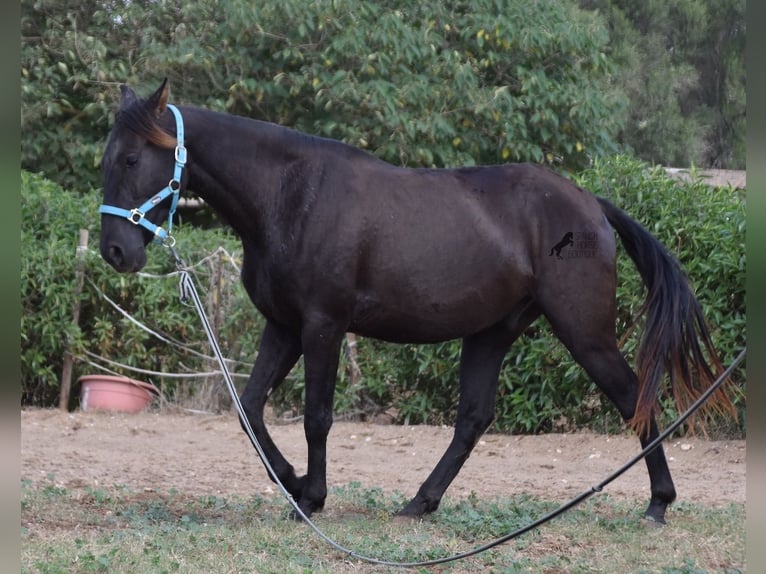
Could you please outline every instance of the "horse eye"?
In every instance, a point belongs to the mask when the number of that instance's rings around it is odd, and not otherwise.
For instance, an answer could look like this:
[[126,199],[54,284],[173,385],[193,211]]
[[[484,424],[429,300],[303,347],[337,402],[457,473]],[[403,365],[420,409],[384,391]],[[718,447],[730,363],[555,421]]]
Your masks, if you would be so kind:
[[135,166],[138,162],[138,155],[136,154],[130,154],[126,156],[125,162],[127,167],[131,167]]

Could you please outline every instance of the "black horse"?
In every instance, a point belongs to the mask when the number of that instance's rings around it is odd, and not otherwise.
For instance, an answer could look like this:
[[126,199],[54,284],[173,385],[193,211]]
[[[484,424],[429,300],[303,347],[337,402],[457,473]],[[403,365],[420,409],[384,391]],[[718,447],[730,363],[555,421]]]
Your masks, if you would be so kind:
[[[169,106],[167,80],[146,101],[123,85],[120,106],[103,156],[104,196],[100,248],[102,256],[119,272],[137,272],[145,263],[145,249],[176,201],[179,188],[192,189],[220,214],[243,241],[242,281],[252,301],[267,320],[255,363],[241,400],[256,435],[276,473],[307,515],[322,509],[326,496],[326,439],[332,423],[332,406],[341,343],[346,332],[393,342],[428,343],[462,338],[459,403],[454,436],[444,455],[401,514],[415,517],[434,511],[479,438],[492,422],[499,369],[513,341],[542,314],[557,336],[638,433],[643,446],[659,435],[654,413],[663,372],[669,372],[677,397],[697,397],[720,369],[699,305],[676,261],[653,237],[622,211],[546,168],[527,163],[450,169],[409,169],[396,167],[354,147],[268,123],[202,109]],[[262,418],[267,397],[283,380],[302,354],[305,362],[305,433],[308,445],[307,475],[299,477],[272,441]],[[618,349],[615,329],[616,249],[614,227],[647,286],[646,321],[635,374]],[[645,517],[661,523],[676,493],[662,448],[646,457],[652,495]],[[561,259],[547,256],[551,247],[570,229],[590,236],[593,256]],[[185,162],[183,173],[166,184],[173,163]],[[186,147],[176,148],[179,123],[186,129]],[[150,213],[131,208],[158,205]]]

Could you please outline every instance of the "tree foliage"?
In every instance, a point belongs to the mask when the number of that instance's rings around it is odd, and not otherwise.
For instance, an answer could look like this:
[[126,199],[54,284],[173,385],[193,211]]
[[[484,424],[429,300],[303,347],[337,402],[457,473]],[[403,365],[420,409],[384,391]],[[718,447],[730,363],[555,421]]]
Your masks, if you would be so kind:
[[24,0],[22,23],[22,151],[24,168],[44,172],[69,187],[98,184],[97,166],[119,83],[125,82],[148,94],[165,75],[170,78],[177,101],[281,123],[314,134],[336,138],[371,151],[392,163],[415,166],[437,166],[530,160],[576,168],[586,165],[588,158],[617,150],[614,141],[626,103],[613,83],[613,67],[605,54],[608,35],[598,16],[579,9],[574,1],[543,0],[533,3],[480,0],[440,3],[283,0],[277,3],[227,2],[224,10],[217,0],[170,1],[84,2],[75,6],[44,0]]
[[618,139],[645,161],[672,166],[690,166],[738,169],[745,168],[745,75],[744,58],[745,36],[745,0],[681,0],[670,2],[659,0],[581,0],[582,7],[598,11],[607,20],[610,33],[610,56],[620,71],[618,83],[624,90],[631,103],[626,123]]
[[745,83],[744,66],[744,0],[685,0],[681,2],[600,0],[516,2],[497,0],[410,3],[401,1],[287,0],[276,3],[206,0],[121,0],[63,3],[52,0],[22,0],[22,167],[43,172],[69,188],[86,188],[99,184],[98,164],[121,82],[129,83],[148,94],[164,76],[170,76],[176,97],[182,102],[265,119],[365,148],[396,164],[435,166],[531,160],[578,169],[592,159],[626,146],[648,162],[679,166],[744,168]]

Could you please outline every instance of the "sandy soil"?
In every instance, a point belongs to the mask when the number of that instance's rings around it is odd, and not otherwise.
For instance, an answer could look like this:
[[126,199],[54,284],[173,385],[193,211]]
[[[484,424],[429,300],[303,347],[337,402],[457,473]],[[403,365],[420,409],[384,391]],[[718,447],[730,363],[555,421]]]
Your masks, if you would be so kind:
[[[735,188],[742,189],[746,189],[746,171],[713,169],[707,169],[703,170],[699,170],[698,173],[704,181],[713,186],[724,187],[730,185]],[[666,171],[673,177],[689,182],[691,178],[688,169],[680,168],[666,168]]]
[[[219,416],[153,412],[126,414],[49,410],[23,410],[21,414],[21,478],[42,483],[54,483],[69,489],[125,486],[133,490],[167,492],[172,489],[189,494],[204,494],[248,496],[255,494],[269,495],[277,491],[241,429],[235,415]],[[635,436],[610,436],[585,433],[530,436],[486,434],[446,494],[454,499],[474,494],[482,498],[531,494],[562,502],[596,485],[640,450]],[[411,497],[439,459],[452,435],[451,427],[378,425],[365,423],[335,422],[328,443],[328,483],[332,486],[358,481],[365,487],[382,487],[386,493],[400,492]],[[746,441],[710,441],[691,437],[666,443],[666,451],[680,500],[717,505],[745,502]],[[306,449],[302,425],[272,423],[269,431],[299,473],[305,470]],[[614,497],[634,500],[643,507],[649,496],[648,479],[643,461],[606,487],[605,492]]]

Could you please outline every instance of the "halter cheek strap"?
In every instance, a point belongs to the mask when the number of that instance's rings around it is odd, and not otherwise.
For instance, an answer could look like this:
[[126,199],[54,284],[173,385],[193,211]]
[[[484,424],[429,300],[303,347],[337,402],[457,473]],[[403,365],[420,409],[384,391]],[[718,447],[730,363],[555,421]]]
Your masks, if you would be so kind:
[[[166,106],[173,112],[176,122],[176,132],[177,145],[175,149],[175,163],[173,177],[165,188],[139,206],[130,210],[103,204],[99,208],[99,213],[123,217],[135,225],[140,225],[154,234],[154,241],[163,244],[171,246],[176,242],[172,235],[172,221],[179,201],[182,172],[187,160],[187,151],[184,145],[184,129],[182,115],[175,105],[169,104]],[[161,227],[146,219],[145,214],[169,196],[172,196],[171,205],[168,216],[167,231]]]

